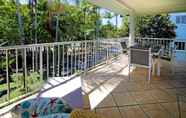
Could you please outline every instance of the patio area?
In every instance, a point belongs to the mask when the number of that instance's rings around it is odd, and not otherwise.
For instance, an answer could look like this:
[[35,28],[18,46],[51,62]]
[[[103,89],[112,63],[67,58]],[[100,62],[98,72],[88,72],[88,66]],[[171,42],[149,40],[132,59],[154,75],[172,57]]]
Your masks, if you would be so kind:
[[173,74],[171,71],[172,66],[171,61],[161,59],[161,73],[160,77],[152,76],[150,83],[146,80],[147,70],[142,68],[137,68],[133,69],[131,76],[131,80],[128,80],[127,55],[121,55],[118,60],[97,70],[86,75],[84,79],[84,83],[83,88],[86,94],[84,97],[85,109],[93,108],[95,113],[103,115],[106,118],[138,118],[136,117],[143,118],[179,118],[178,102],[178,96],[181,102],[181,106],[179,107],[182,118],[186,117],[186,103],[183,102],[186,101],[186,97],[182,96],[186,93],[186,71],[185,67],[186,63],[179,58],[179,60],[175,59],[176,65],[174,68],[175,72]]
[[[20,4],[20,0],[16,0],[15,3],[8,2],[2,2],[2,15],[0,29],[2,36],[0,36],[1,41],[0,48],[0,118],[14,118],[14,114],[21,117],[27,116],[38,117],[58,117],[72,118],[71,116],[77,109],[90,112],[103,116],[95,118],[186,118],[186,40],[177,38],[175,30],[176,26],[169,21],[169,13],[186,12],[186,0],[180,0],[173,1],[163,0],[140,0],[142,1],[134,0],[92,0],[84,1],[75,0],[75,4],[71,6],[67,1],[56,1],[52,0],[40,3],[35,0],[31,0],[25,5]],[[111,20],[116,17],[116,23],[108,22],[106,25],[104,20]],[[102,14],[102,8],[107,11]],[[28,104],[24,108],[24,102]],[[149,15],[153,16],[146,19]],[[185,18],[177,21],[186,20]],[[145,67],[140,69],[138,66]],[[156,62],[157,68],[154,65]],[[87,118],[94,118],[92,116]],[[119,26],[121,21],[121,27]]]
[[[124,54],[119,55],[116,59],[112,60],[112,59],[106,61],[106,64],[104,64],[81,75],[82,80],[83,98],[84,98],[83,103],[84,110],[88,111],[90,110],[100,115],[104,118],[153,118],[182,118],[186,117],[186,96],[182,96],[186,93],[186,62],[184,61],[185,57],[183,54],[186,52],[181,52],[182,56],[178,56],[180,52],[177,52],[175,57],[174,64],[170,61],[163,59],[160,60],[161,69],[161,73],[159,77],[152,75],[151,82],[147,81],[148,72],[147,69],[132,67],[131,72],[131,78],[129,81],[128,74],[128,55]],[[3,112],[9,111],[7,109],[11,109],[11,106],[5,109],[0,111]],[[2,118],[9,116],[11,114],[5,114]],[[172,73],[172,69],[174,66],[174,73]]]

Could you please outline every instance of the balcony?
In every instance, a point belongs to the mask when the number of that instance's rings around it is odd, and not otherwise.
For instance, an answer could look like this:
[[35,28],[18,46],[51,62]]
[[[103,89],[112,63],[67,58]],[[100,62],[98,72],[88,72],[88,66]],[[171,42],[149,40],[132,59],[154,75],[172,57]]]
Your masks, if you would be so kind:
[[[161,55],[160,64],[161,72],[160,76],[152,75],[150,82],[146,80],[147,70],[133,66],[130,72],[131,80],[128,79],[129,74],[128,67],[128,57],[127,53],[122,53],[122,49],[121,42],[128,42],[127,37],[115,40],[86,41],[62,42],[19,46],[7,47],[1,47],[0,50],[1,55],[5,63],[3,67],[1,76],[2,80],[1,87],[1,96],[0,100],[2,109],[0,113],[5,113],[5,118],[10,109],[20,102],[26,99],[34,98],[38,96],[49,97],[65,97],[65,95],[69,95],[67,101],[70,103],[76,101],[75,105],[86,110],[91,110],[97,114],[100,114],[108,118],[139,117],[149,118],[160,117],[164,118],[177,117],[185,118],[185,98],[184,94],[186,91],[186,76],[185,71],[186,63],[186,42],[172,39],[168,39],[136,38],[135,42],[139,44],[148,44],[153,48],[154,44],[159,45],[159,47],[163,47],[163,54]],[[77,102],[77,99],[73,99],[73,91],[77,90],[78,86],[81,89],[74,95],[80,95],[79,99],[83,99]],[[69,80],[71,84],[66,88],[62,88]],[[61,90],[67,90],[65,91],[72,90],[68,94]],[[58,87],[62,87],[59,91]]]

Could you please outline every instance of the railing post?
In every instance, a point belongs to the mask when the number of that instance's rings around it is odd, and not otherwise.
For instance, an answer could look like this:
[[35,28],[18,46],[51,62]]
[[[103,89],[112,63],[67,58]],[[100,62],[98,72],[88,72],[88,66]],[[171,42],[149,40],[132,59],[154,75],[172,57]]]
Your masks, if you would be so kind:
[[67,65],[66,69],[67,67],[67,76],[69,76],[69,56],[68,52],[69,54],[68,50],[69,52],[69,47],[67,43],[67,48],[66,52],[67,58],[66,56]]
[[171,56],[171,66],[172,64],[171,69],[173,76],[175,73],[175,66],[174,68],[175,64],[175,55],[176,57],[175,52],[176,50],[175,41],[173,41],[173,48],[171,52],[172,53]]
[[76,65],[77,63],[77,68],[76,68],[78,72],[80,68],[79,69],[80,61],[80,42],[77,47],[77,52],[76,53],[77,57],[77,61]]
[[110,47],[106,47],[106,62],[108,65],[109,57],[109,52],[108,48]]
[[94,68],[96,65],[97,61],[96,57],[97,51],[96,43],[97,41],[98,40],[94,41],[93,45],[94,55]]
[[32,49],[32,64],[33,72],[35,70],[34,57],[35,57],[34,50],[34,46]]
[[39,52],[40,56],[40,79],[43,79],[43,59],[42,46],[40,48],[40,54]]
[[9,75],[9,63],[8,50],[6,50],[6,74],[7,88],[7,99],[9,103],[10,97],[10,88]]
[[16,76],[18,73],[18,50],[16,48]]
[[87,41],[85,41],[85,50],[84,54],[85,52],[85,56],[84,59],[85,57],[84,62],[84,74],[86,74],[87,68]]
[[76,70],[77,63],[76,60],[77,62],[77,56],[76,58],[77,54],[76,56],[77,45],[75,43],[74,54],[75,58],[74,56],[74,63],[75,61],[74,65],[75,63],[74,68],[75,66],[74,72],[76,73],[77,68]]
[[72,42],[71,46],[71,50],[72,48],[71,53],[71,75],[73,74],[73,70],[74,66],[73,68],[74,60],[73,62],[74,56],[73,50],[74,48],[74,44]]
[[47,80],[49,76],[49,55],[48,48],[50,47],[46,47],[46,52],[47,50],[46,54],[47,52]]
[[65,63],[64,57],[65,59],[64,55],[65,57],[64,43],[62,46],[63,54],[63,55],[62,59],[63,57],[62,62],[63,60],[62,64],[63,66],[62,69],[63,75],[64,77],[65,66],[64,62]]
[[60,45],[58,45],[58,65],[57,68],[58,66],[57,70],[58,68],[57,72],[58,70],[57,76],[60,76]]
[[55,76],[55,46],[53,46],[52,54],[52,58],[53,66],[52,64],[53,68],[52,74],[54,78]]
[[35,64],[35,70],[38,71],[38,47],[35,47],[35,62],[36,66]]
[[27,55],[26,52],[26,48],[22,49],[24,50],[23,54],[24,52],[24,88],[26,88],[26,84],[27,74],[27,59],[26,61],[27,57],[26,59]]

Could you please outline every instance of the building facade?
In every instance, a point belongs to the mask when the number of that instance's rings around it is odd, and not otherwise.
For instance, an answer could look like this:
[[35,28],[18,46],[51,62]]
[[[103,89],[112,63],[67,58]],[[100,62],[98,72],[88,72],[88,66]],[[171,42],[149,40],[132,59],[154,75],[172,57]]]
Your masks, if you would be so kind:
[[175,29],[176,33],[176,39],[185,40],[186,40],[186,13],[174,13],[170,14],[170,20],[174,23],[176,24],[177,28]]

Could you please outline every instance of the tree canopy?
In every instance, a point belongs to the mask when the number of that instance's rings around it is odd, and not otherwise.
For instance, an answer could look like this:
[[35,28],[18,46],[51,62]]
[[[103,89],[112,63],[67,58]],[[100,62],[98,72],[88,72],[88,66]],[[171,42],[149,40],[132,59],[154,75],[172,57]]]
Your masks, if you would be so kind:
[[[48,0],[37,0],[37,2],[33,4],[20,4],[19,9],[20,15],[22,19],[22,25],[24,37],[24,44],[31,43],[35,43],[35,39],[36,37],[39,43],[56,41],[55,39],[57,38],[57,41],[81,40],[89,40],[96,39],[99,31],[99,37],[102,38],[127,37],[129,32],[128,23],[128,16],[124,16],[122,21],[122,25],[118,27],[118,15],[107,11],[105,14],[101,14],[98,10],[102,9],[90,4],[85,0],[80,0],[82,1],[77,0],[74,6],[67,4],[67,1],[62,3],[58,0],[52,0],[55,2],[50,4],[49,5]],[[10,45],[20,44],[21,37],[19,30],[20,27],[16,11],[17,9],[15,1],[11,0],[0,0],[0,43],[8,41]],[[143,16],[137,17],[136,28],[136,35],[140,37],[153,37],[162,38],[160,37],[168,38],[172,38],[176,35],[174,31],[175,26],[169,19],[169,15],[157,15],[153,16]],[[108,23],[104,24],[101,22],[103,18],[106,19],[111,19],[115,17],[116,19],[116,27],[113,23],[113,21],[108,21]],[[55,36],[57,31],[58,37]]]
[[173,24],[170,20],[169,15],[165,14],[163,14],[161,15],[146,16],[142,16],[137,18],[136,29],[137,34],[136,35],[140,37],[145,37],[162,38],[174,38],[176,36],[175,29],[176,28],[175,24]]

